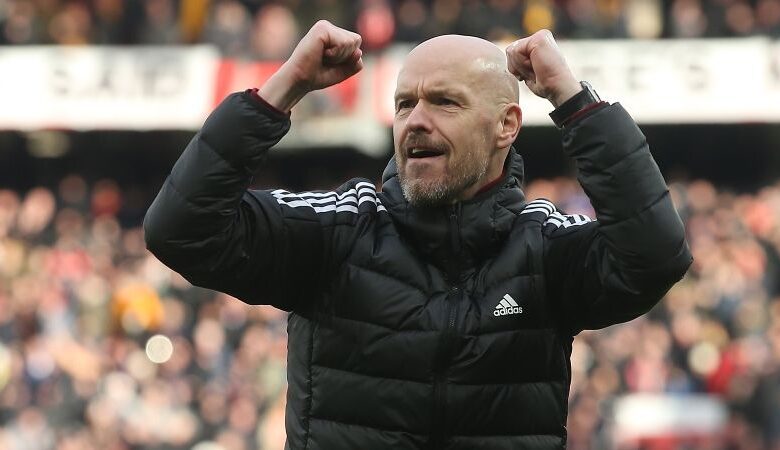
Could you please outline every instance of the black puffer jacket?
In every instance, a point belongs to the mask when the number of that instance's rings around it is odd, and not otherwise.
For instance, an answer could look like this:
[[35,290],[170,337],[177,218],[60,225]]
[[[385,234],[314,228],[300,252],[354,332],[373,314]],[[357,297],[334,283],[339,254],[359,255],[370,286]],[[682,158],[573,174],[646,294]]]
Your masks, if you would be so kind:
[[577,163],[580,181],[590,197],[599,220],[564,215],[543,199],[526,204],[521,188],[523,172],[521,157],[512,151],[506,163],[505,177],[498,185],[468,201],[444,208],[421,210],[410,207],[401,194],[393,162],[387,168],[380,193],[369,180],[354,179],[333,192],[246,191],[267,150],[287,131],[290,121],[265,107],[248,93],[232,94],[212,115],[178,161],[145,219],[147,245],[160,259],[195,284],[224,291],[253,304],[268,303],[289,311],[287,432],[289,449],[564,449],[572,336],[585,328],[597,328],[632,319],[650,309],[683,274],[691,261],[681,222],[639,129],[619,105],[605,106],[584,118],[564,132],[564,149]]

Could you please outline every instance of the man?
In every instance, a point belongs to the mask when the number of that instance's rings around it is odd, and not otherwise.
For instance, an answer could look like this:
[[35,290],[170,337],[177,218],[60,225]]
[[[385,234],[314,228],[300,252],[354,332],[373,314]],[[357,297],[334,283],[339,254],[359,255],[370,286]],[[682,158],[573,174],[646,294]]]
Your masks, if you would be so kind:
[[[510,45],[505,54],[489,42],[465,36],[442,36],[422,43],[410,53],[398,77],[394,137],[395,157],[385,170],[381,192],[368,180],[354,179],[333,192],[247,191],[253,173],[261,167],[266,153],[289,129],[289,110],[308,92],[338,83],[362,69],[360,36],[322,21],[311,29],[278,72],[258,90],[230,95],[213,113],[179,159],[144,221],[148,246],[161,260],[198,285],[226,292],[252,304],[266,303],[289,311],[287,449],[564,449],[571,342],[579,331],[629,320],[649,310],[682,275],[691,262],[682,224],[640,131],[621,106],[604,103],[575,79],[549,32],[544,30]],[[599,220],[561,214],[548,200],[526,202],[522,192],[523,164],[512,146],[521,125],[517,78],[554,105],[553,117],[563,128],[563,149],[576,160],[580,181],[592,202]]]

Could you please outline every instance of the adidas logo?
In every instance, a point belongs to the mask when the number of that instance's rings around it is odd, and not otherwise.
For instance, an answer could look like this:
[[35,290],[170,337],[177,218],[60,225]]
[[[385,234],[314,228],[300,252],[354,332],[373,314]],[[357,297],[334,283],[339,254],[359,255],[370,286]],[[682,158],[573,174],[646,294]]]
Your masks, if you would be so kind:
[[515,301],[509,294],[505,294],[503,298],[495,308],[492,314],[497,317],[500,316],[510,315],[521,314],[523,311],[522,307],[518,305]]

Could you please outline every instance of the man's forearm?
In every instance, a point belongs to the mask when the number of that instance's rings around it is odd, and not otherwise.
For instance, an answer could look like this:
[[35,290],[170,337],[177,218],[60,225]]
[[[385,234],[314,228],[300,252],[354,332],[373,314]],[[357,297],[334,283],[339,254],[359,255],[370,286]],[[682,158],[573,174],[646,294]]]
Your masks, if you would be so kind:
[[298,82],[296,77],[290,73],[288,67],[283,66],[278,70],[258,89],[257,94],[272,107],[285,114],[289,113],[294,106],[308,93],[308,90]]

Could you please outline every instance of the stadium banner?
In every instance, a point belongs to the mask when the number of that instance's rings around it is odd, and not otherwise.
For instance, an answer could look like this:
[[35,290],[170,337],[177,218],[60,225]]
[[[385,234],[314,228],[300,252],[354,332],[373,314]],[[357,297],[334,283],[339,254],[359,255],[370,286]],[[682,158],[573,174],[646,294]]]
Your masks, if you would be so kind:
[[566,42],[560,45],[576,75],[581,79],[590,81],[602,97],[610,101],[619,101],[642,124],[780,122],[780,75],[772,63],[772,50],[778,45],[765,38],[747,38],[745,39],[588,41]]
[[77,47],[55,46],[0,47],[0,71],[3,75],[0,91],[3,105],[0,109],[0,128],[25,130],[38,129],[195,129],[201,124],[211,106],[215,81],[215,63],[220,59],[216,49],[209,46],[165,47],[121,47],[99,46]]
[[[214,47],[203,45],[180,47],[0,47],[0,68],[5,77],[0,89],[0,129],[34,130],[39,129],[172,129],[197,130],[215,105],[231,92],[261,85],[282,63],[222,59]],[[588,80],[605,100],[622,103],[640,124],[780,122],[780,43],[762,38],[741,39],[561,41],[560,45],[578,79]],[[391,138],[387,129],[394,115],[393,98],[397,73],[411,45],[396,45],[364,58],[364,71],[344,83],[308,96],[293,111],[294,128],[279,145],[290,148],[305,148],[315,146],[350,146],[369,154],[384,154]],[[536,97],[521,84],[521,103],[525,125],[553,125],[547,114],[553,109],[547,101]]]
[[722,440],[728,424],[728,409],[723,400],[715,396],[699,394],[674,394],[633,393],[621,396],[616,399],[606,413],[606,427],[611,440],[609,447],[619,449],[640,447],[644,444],[651,447],[662,444],[659,448],[683,448],[686,444],[699,448],[719,448],[716,444]]

